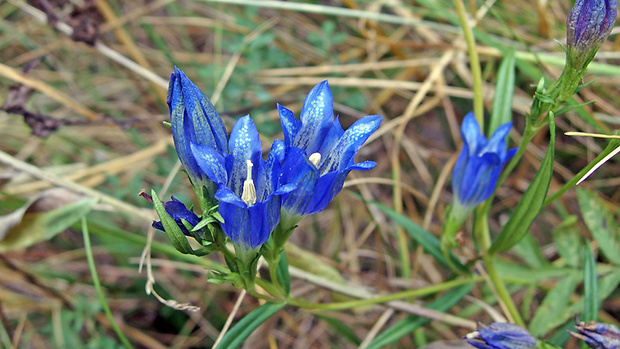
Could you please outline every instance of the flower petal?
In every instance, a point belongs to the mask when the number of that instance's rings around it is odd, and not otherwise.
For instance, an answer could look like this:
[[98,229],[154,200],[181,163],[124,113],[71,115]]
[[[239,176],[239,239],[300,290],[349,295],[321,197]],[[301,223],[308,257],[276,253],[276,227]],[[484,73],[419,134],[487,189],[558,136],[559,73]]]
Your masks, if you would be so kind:
[[326,159],[328,154],[332,150],[344,133],[338,117],[336,117],[332,123],[327,133],[324,138],[321,146],[318,151],[321,155],[322,159]]
[[463,142],[468,145],[469,155],[472,156],[478,153],[481,148],[485,146],[487,142],[484,136],[482,135],[480,127],[472,111],[465,116],[462,125],[461,130],[461,134]]
[[219,185],[227,183],[228,177],[225,165],[225,158],[214,148],[204,145],[191,143],[190,146],[192,154],[201,170],[214,182]]
[[354,155],[368,138],[379,126],[383,118],[378,115],[370,115],[358,120],[351,126],[347,129],[327,156],[325,160],[321,163],[320,170],[322,174],[330,172],[344,169],[352,164]]
[[311,196],[316,194],[315,189],[315,184],[319,178],[320,174],[316,167],[309,161],[303,149],[294,147],[288,149],[285,160],[282,165],[282,175],[280,179],[281,186],[292,184],[298,186],[295,190],[282,196],[282,204],[287,211],[295,215],[303,215],[310,201]]
[[287,146],[289,147],[293,146],[293,142],[295,137],[302,125],[301,121],[297,120],[292,111],[284,107],[277,103],[277,107],[279,115],[284,136],[284,140]]
[[296,134],[293,144],[293,146],[306,150],[307,154],[311,154],[318,151],[329,128],[334,118],[333,111],[333,98],[327,80],[325,80],[315,86],[308,94],[304,102],[301,112],[301,121],[302,125]]
[[[243,184],[247,176],[247,160],[251,160],[252,164],[258,165],[261,158],[261,146],[258,132],[250,116],[246,115],[238,120],[232,129],[229,141],[229,147],[231,151],[233,161],[231,171],[228,172],[229,178],[227,187],[232,189],[238,196],[242,196]],[[253,179],[257,178],[258,166],[254,166],[252,170]]]

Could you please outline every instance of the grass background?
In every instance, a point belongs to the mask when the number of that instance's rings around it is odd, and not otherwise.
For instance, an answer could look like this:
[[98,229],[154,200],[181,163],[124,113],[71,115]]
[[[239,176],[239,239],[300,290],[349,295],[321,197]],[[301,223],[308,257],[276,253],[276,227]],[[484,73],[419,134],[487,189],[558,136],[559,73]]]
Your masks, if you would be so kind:
[[[319,2],[162,0],[34,1],[6,0],[0,3],[0,97],[5,103],[0,115],[0,149],[18,163],[31,163],[30,176],[15,165],[0,166],[0,214],[8,215],[39,194],[48,204],[31,212],[45,212],[76,201],[70,190],[50,195],[47,189],[60,186],[94,191],[101,200],[87,217],[97,269],[111,310],[125,335],[138,348],[211,348],[240,294],[233,287],[208,283],[204,261],[177,253],[162,234],[155,234],[152,262],[156,291],[164,298],[201,307],[199,313],[172,309],[145,292],[147,274],[137,268],[153,215],[150,204],[136,195],[143,189],[155,188],[163,198],[173,194],[186,204],[194,200],[186,178],[179,169],[169,130],[161,122],[169,118],[165,102],[167,79],[174,64],[183,70],[214,102],[229,129],[238,117],[250,113],[263,137],[264,147],[282,136],[275,106],[279,102],[298,113],[306,93],[315,83],[328,78],[334,94],[335,110],[345,127],[366,114],[384,115],[383,125],[358,154],[356,159],[377,161],[374,171],[350,174],[344,190],[324,212],[304,219],[292,238],[289,261],[294,266],[350,288],[366,288],[379,295],[444,283],[450,274],[418,246],[384,213],[360,199],[377,201],[401,213],[438,236],[443,215],[452,198],[449,179],[460,145],[459,125],[463,115],[472,109],[471,77],[466,49],[452,1],[323,1]],[[0,309],[3,345],[23,348],[122,348],[105,315],[92,283],[79,222],[48,241],[44,235],[54,222],[21,230],[34,241],[28,248],[10,248],[0,256]],[[511,139],[517,144],[536,83],[542,75],[551,81],[559,76],[563,63],[562,43],[570,1],[472,1],[466,3],[474,22],[482,66],[487,116],[492,104],[497,69],[503,56],[513,48],[517,58]],[[536,274],[532,271],[582,267],[578,246],[593,237],[581,218],[575,190],[571,190],[544,210],[531,228],[535,243],[524,243],[505,255],[505,261],[533,272],[529,284],[512,284],[513,297],[528,320],[565,274]],[[597,102],[557,118],[556,162],[550,192],[556,191],[606,147],[606,141],[562,135],[563,131],[586,131],[613,134],[619,122],[620,36],[612,35],[602,48],[585,81],[595,81],[577,94],[577,102]],[[346,310],[303,310],[288,306],[261,326],[244,345],[248,348],[353,348],[408,315],[385,306],[369,306]],[[491,230],[497,232],[538,168],[548,141],[543,131],[499,191],[492,212]],[[482,281],[448,313],[487,324],[502,315],[489,288]],[[584,184],[608,213],[618,213],[618,164],[612,159]],[[459,339],[470,330],[435,320],[390,347],[421,347],[430,342]],[[343,296],[304,277],[293,273],[292,295],[317,303],[343,300]],[[620,295],[613,277],[598,317],[619,324]],[[471,232],[464,230],[458,255],[468,261],[476,258]],[[258,306],[256,299],[243,298],[233,318],[237,320]],[[397,252],[403,240],[409,246],[411,269],[402,270]],[[619,267],[599,255],[599,270],[616,276]],[[578,282],[568,296],[568,307],[577,303],[582,292]],[[546,332],[545,337],[564,336],[566,326]],[[570,340],[565,347],[577,348],[577,341]],[[423,305],[437,295],[417,300]],[[218,255],[209,259],[222,263]]]

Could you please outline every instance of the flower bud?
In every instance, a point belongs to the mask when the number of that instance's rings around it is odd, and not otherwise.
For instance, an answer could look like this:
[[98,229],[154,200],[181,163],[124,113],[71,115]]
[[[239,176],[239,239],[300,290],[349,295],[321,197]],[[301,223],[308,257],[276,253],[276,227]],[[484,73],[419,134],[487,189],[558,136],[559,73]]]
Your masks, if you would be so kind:
[[579,322],[575,327],[579,333],[569,332],[575,337],[584,340],[590,348],[611,349],[616,349],[620,348],[620,330],[614,325],[591,321],[587,323]]
[[609,35],[614,25],[616,20],[618,4],[616,0],[577,0],[570,12],[566,23],[567,29],[567,40],[568,52],[575,61],[575,67],[579,70],[587,66],[594,56],[600,45]]
[[526,330],[515,324],[505,323],[492,323],[492,324],[469,334],[465,337],[470,345],[482,349],[518,349],[535,348],[536,344],[536,339],[531,335]]

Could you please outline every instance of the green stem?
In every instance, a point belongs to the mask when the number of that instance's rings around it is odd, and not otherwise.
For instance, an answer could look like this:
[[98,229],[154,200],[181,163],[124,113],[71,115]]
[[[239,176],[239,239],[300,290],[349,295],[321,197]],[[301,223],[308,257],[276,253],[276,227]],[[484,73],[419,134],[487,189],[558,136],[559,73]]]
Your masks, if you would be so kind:
[[483,261],[491,282],[497,293],[500,299],[505,305],[514,322],[518,325],[524,327],[525,324],[506,287],[498,272],[495,263],[495,254],[488,253],[489,248],[491,245],[491,238],[488,226],[488,210],[484,210],[486,205],[482,205],[476,209],[476,213],[474,221],[474,234],[479,247],[479,251],[481,251]]
[[482,76],[480,64],[476,47],[475,39],[471,28],[468,23],[466,10],[462,0],[454,0],[454,3],[459,16],[459,18],[467,46],[470,63],[470,69],[472,74],[473,82],[472,88],[474,93],[473,104],[473,112],[482,130],[484,130],[484,111],[482,85]]
[[271,299],[263,295],[258,294],[254,291],[252,295],[258,298],[265,299],[274,302],[282,302],[286,301],[286,297],[283,292],[272,284],[261,278],[257,278],[255,281],[256,284],[268,293],[275,299]]
[[126,348],[134,348],[122,332],[115,320],[108,305],[99,280],[93,256],[88,229],[85,216],[81,218],[83,236],[86,255],[94,286],[96,290],[103,309],[114,331]]
[[288,303],[305,309],[328,310],[339,310],[355,308],[360,306],[364,306],[384,303],[397,300],[414,297],[420,297],[451,289],[474,282],[478,282],[484,280],[479,276],[474,276],[456,280],[454,280],[419,289],[405,291],[377,297],[352,301],[329,303],[309,303],[296,299],[290,299]]

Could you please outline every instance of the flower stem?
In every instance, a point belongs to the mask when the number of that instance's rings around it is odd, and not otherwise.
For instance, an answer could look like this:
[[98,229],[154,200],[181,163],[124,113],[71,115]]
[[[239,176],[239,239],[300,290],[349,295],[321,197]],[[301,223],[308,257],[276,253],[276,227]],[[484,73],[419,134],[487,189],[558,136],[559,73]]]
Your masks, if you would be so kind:
[[495,254],[488,252],[489,248],[491,245],[491,239],[488,224],[488,210],[485,205],[477,207],[474,222],[474,234],[479,247],[486,270],[493,285],[500,299],[504,304],[513,321],[518,325],[523,327],[525,326],[524,322],[511,297],[511,296],[499,274],[495,264]]
[[468,52],[470,63],[470,69],[472,74],[473,82],[472,88],[474,93],[473,104],[473,112],[482,130],[484,130],[484,111],[482,85],[482,76],[480,64],[477,52],[475,39],[471,28],[467,20],[467,15],[463,0],[453,0],[458,13],[465,40],[467,44]]

